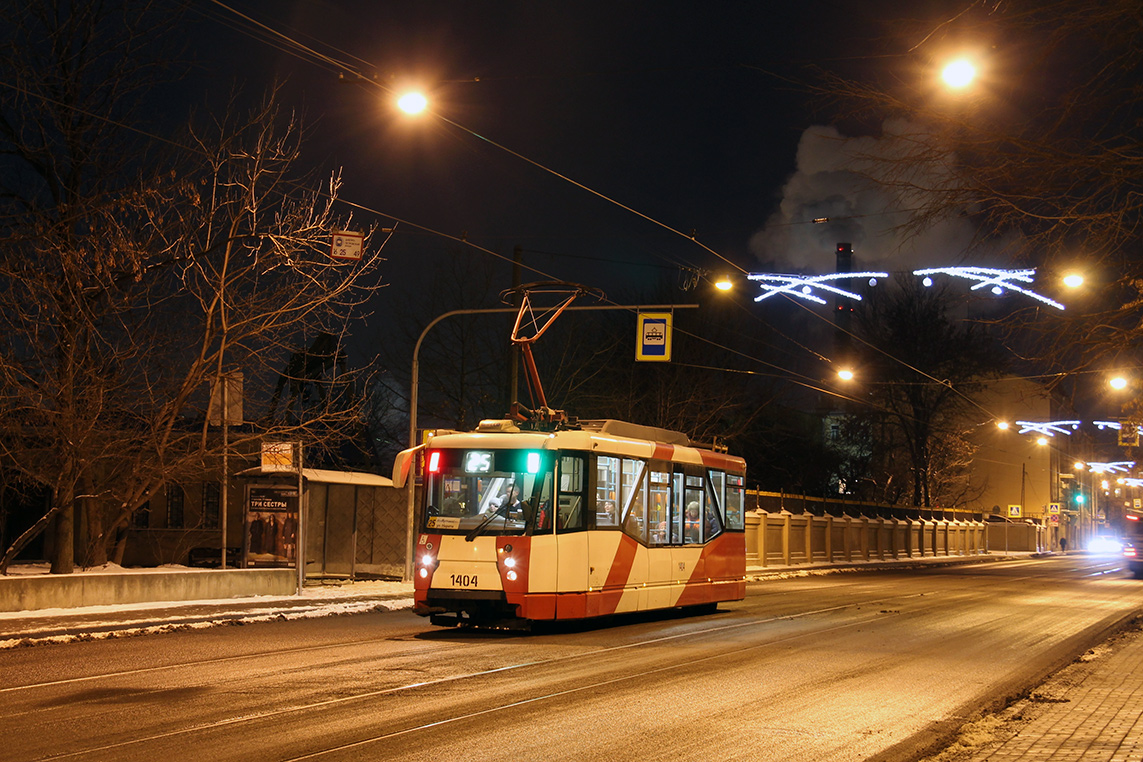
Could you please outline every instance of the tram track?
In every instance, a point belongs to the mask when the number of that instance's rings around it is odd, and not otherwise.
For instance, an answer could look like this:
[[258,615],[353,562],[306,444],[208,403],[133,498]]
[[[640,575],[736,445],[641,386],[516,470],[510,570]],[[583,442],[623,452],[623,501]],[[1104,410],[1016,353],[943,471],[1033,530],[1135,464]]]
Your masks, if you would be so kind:
[[[379,699],[414,693],[469,681],[499,677],[511,672],[561,666],[570,661],[606,658],[642,648],[664,645],[676,641],[723,635],[738,630],[768,626],[781,622],[799,620],[869,607],[879,607],[910,599],[933,597],[934,593],[930,591],[896,596],[884,596],[763,618],[723,623],[715,626],[641,639],[634,642],[452,675],[276,708],[271,710],[243,713],[216,720],[49,756],[42,759],[63,759],[102,758],[123,750],[235,728],[248,724],[271,723],[277,719],[309,713],[318,713]],[[731,651],[755,650],[866,625],[884,616],[883,612],[871,610],[855,620],[827,627],[819,627],[764,640],[747,647],[737,644],[709,655],[649,668],[501,704],[474,712],[466,712],[338,745],[295,758],[300,760],[348,750],[362,744],[374,743],[525,706],[657,675],[675,670],[692,669],[698,664],[725,659]],[[109,673],[107,678],[177,668],[171,666]],[[207,663],[238,661],[253,654],[201,661]],[[320,650],[324,647],[292,649],[298,652]],[[469,643],[460,643],[448,651],[467,647]],[[59,686],[57,681],[43,686]]]
[[[363,638],[359,639],[309,646],[257,651],[255,652],[125,670],[121,670],[0,688],[0,696],[23,691],[85,683],[103,680],[220,665],[250,660],[258,660],[270,657],[278,658],[287,656],[326,651],[332,651],[355,646],[364,646],[393,641],[382,641],[376,638]],[[401,658],[418,655],[420,649],[410,648],[397,653],[387,653],[385,658]],[[441,650],[448,651],[463,649],[463,643]]]
[[[291,656],[326,651],[335,651],[357,646],[366,646],[383,643],[408,642],[408,637],[378,638],[373,637],[333,642],[307,646],[267,649],[246,653],[124,670],[120,670],[6,687],[0,687],[0,696],[31,690],[95,682],[104,680],[235,663],[250,660],[259,660],[271,657],[278,659]],[[426,641],[425,646],[437,645],[436,653],[447,653],[472,647],[469,640],[442,645],[440,637],[430,641]],[[408,648],[395,652],[387,652],[384,658],[390,661],[418,655],[424,652],[423,648]],[[625,648],[645,643],[654,643],[668,638],[653,638],[617,647]],[[466,630],[431,630],[429,634],[445,636],[451,632],[470,632]],[[794,614],[788,616],[805,616],[832,610],[827,608],[816,611]],[[869,605],[877,601],[865,601],[846,605]],[[510,637],[530,637],[513,633]],[[785,618],[787,616],[775,616],[773,620]]]
[[617,616],[602,625],[577,621],[535,634],[428,628],[409,613],[348,618],[341,623],[280,623],[119,643],[79,643],[54,649],[30,649],[8,664],[8,688],[0,690],[0,733],[10,738],[0,759],[141,762],[158,758],[262,759],[333,762],[362,759],[416,762],[453,758],[489,762],[507,758],[593,762],[634,757],[650,762],[689,758],[861,761],[896,748],[898,758],[984,704],[1006,697],[1085,649],[1134,603],[1133,586],[1060,563],[1040,564],[1035,575],[1024,565],[992,569],[986,574],[943,571],[929,575],[884,574],[785,580],[751,586],[744,602],[725,604],[713,617],[659,613]]

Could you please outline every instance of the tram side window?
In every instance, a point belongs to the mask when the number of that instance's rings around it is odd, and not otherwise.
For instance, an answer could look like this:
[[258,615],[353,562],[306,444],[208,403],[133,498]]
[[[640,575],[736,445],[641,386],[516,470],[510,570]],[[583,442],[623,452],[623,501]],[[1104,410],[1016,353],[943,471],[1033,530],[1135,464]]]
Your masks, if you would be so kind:
[[725,490],[719,487],[725,483],[725,474],[720,471],[708,470],[706,483],[707,491],[707,501],[703,521],[703,541],[707,542],[722,533],[724,525],[724,508]]
[[670,525],[668,542],[672,544],[682,544],[684,540],[684,527],[685,509],[683,479],[683,474],[674,472],[671,476],[671,487],[672,499],[670,505]]
[[584,525],[585,479],[585,465],[583,456],[561,456],[560,461],[560,485],[556,523],[557,532],[582,529]]
[[615,527],[619,525],[619,509],[621,497],[620,486],[620,458],[600,455],[597,459],[597,474],[595,507],[597,527]]
[[685,479],[685,486],[683,496],[684,507],[683,543],[688,544],[702,543],[703,539],[703,527],[705,508],[705,492],[702,477],[687,475]]
[[622,501],[623,507],[626,512],[623,526],[626,533],[643,542],[647,540],[646,498],[645,479],[646,464],[642,460],[628,459],[623,459],[623,480]]
[[710,469],[707,472],[713,492],[714,499],[721,523],[725,523],[726,489],[726,474],[722,471]]
[[655,544],[666,544],[670,542],[668,527],[668,515],[671,502],[670,474],[660,470],[651,469],[649,476],[648,497],[647,504],[648,518],[647,525],[650,530],[650,543]]
[[744,530],[744,477],[736,475],[727,475],[725,515],[726,513],[726,526],[728,530],[740,531]]

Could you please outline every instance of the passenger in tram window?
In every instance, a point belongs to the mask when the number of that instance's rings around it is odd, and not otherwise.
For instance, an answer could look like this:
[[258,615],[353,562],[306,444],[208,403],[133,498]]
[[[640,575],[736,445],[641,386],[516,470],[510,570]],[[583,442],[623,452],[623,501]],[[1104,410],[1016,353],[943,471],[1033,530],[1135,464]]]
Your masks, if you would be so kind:
[[614,503],[608,500],[603,502],[601,510],[597,515],[597,523],[606,526],[615,526],[618,522],[618,517]]
[[713,508],[713,506],[708,505],[708,511],[706,517],[706,533],[705,535],[708,540],[721,532],[721,527],[718,514]]
[[625,531],[632,536],[640,540],[646,540],[644,529],[644,519],[641,513],[641,507],[637,506],[633,506],[627,516],[625,524]]
[[698,501],[692,501],[687,506],[685,521],[685,541],[688,543],[695,543],[700,542],[700,526],[699,505]]

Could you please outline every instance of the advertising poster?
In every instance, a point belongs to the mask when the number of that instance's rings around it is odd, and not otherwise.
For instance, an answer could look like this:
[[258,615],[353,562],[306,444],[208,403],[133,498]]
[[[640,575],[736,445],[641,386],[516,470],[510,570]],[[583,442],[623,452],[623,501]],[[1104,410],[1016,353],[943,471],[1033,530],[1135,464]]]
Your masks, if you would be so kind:
[[297,547],[298,492],[296,487],[249,487],[247,494],[246,519],[247,567],[286,567],[295,565]]

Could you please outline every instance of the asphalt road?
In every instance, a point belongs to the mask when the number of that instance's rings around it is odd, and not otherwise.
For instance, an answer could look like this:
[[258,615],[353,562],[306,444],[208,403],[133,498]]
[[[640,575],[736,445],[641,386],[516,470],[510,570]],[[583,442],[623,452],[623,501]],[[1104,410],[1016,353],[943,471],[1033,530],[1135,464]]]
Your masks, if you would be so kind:
[[1143,586],[1112,562],[1080,556],[1057,557],[899,572],[866,572],[770,581],[751,585],[746,599],[706,616],[643,616],[527,634],[437,629],[406,611],[263,624],[10,650],[0,655],[0,759],[157,760],[689,760],[821,760],[914,759],[938,746],[977,709],[1005,701],[1070,661],[1140,608]]

